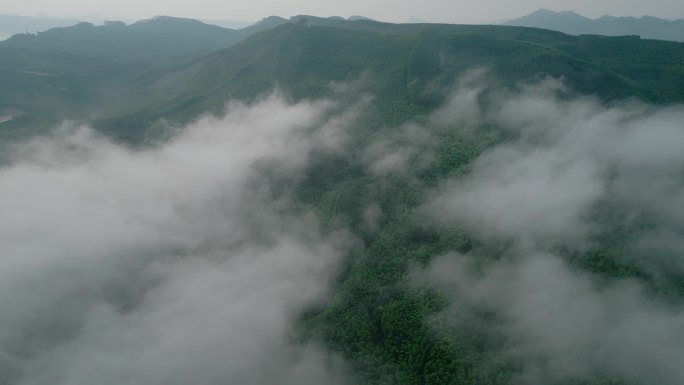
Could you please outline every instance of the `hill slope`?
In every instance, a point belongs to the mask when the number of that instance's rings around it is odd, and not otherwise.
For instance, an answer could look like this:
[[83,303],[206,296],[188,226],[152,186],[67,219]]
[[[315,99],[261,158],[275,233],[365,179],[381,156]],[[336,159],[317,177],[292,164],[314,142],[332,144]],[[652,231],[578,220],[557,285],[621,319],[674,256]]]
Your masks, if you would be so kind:
[[[179,31],[166,25],[232,38],[234,34],[185,20],[155,20],[140,24],[142,41],[133,41],[129,27],[80,25],[49,39],[25,37],[0,48],[4,84],[14,86],[0,98],[0,132],[25,132],[20,115],[42,121],[76,118],[125,143],[119,145],[85,129],[20,145],[12,155],[18,161],[0,169],[6,214],[2,227],[9,260],[2,316],[11,325],[0,340],[0,382],[48,384],[105,382],[211,384],[245,378],[244,383],[339,383],[319,379],[340,361],[349,383],[424,385],[581,385],[681,384],[684,217],[683,109],[675,105],[684,101],[684,44],[627,37],[576,36],[535,28],[501,26],[405,25],[300,16],[290,20],[267,18],[250,37],[213,52],[200,37],[174,47]],[[311,291],[300,286],[300,269],[320,281],[327,247],[299,247],[322,237],[341,244],[345,258],[324,301],[282,305]],[[302,343],[315,359],[298,366],[301,350],[288,347]],[[228,101],[236,102],[226,117],[196,119],[206,111],[221,115]],[[319,375],[298,380],[311,366]],[[144,39],[160,44],[147,52]],[[109,53],[99,42],[122,48]],[[266,98],[277,87],[281,94]]]
[[684,100],[683,68],[684,44],[627,38],[588,36],[576,37],[550,31],[517,27],[438,25],[399,25],[365,21],[345,22],[302,18],[295,24],[288,24],[257,34],[234,46],[149,78],[133,103],[118,107],[121,112],[99,123],[102,128],[136,130],[150,127],[159,118],[189,119],[204,111],[220,111],[228,98],[250,99],[278,86],[294,99],[324,95],[331,82],[347,82],[369,74],[368,91],[378,99],[376,121],[386,125],[395,125],[416,114],[430,111],[442,102],[458,77],[467,71],[480,67],[487,68],[497,81],[507,85],[547,76],[562,77],[575,93],[600,95],[606,101],[636,96],[649,101],[664,103]]
[[128,25],[121,22],[112,22],[99,27],[85,22],[69,27],[57,28],[36,34],[20,34],[0,43],[0,80],[4,86],[0,90],[0,110],[20,111],[17,119],[4,126],[42,126],[53,124],[61,119],[88,115],[110,102],[111,98],[117,98],[143,74],[157,68],[175,65],[218,49],[230,46],[243,37],[235,31],[201,23],[195,20],[161,17]]

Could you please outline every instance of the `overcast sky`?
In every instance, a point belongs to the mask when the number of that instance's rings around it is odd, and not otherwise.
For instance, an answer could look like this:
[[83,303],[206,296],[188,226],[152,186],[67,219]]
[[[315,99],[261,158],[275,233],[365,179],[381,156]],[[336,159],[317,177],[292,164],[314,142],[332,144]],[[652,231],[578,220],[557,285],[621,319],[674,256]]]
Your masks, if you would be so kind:
[[92,0],[0,0],[0,14],[17,14],[31,16],[67,16],[100,15],[107,18],[143,19],[156,15],[181,16],[195,18],[255,21],[270,15],[288,16],[302,14],[321,16],[337,15],[341,16],[362,15],[384,21],[402,22],[414,17],[434,22],[459,22],[466,23],[489,22],[518,17],[541,8],[556,10],[572,10],[589,17],[599,17],[605,14],[620,16],[641,16],[645,14],[666,18],[684,18],[684,3],[680,0],[602,0],[522,0],[518,1],[500,0],[351,0],[344,1],[318,0],[262,0],[249,2],[230,0],[144,0],[120,0],[116,1]]

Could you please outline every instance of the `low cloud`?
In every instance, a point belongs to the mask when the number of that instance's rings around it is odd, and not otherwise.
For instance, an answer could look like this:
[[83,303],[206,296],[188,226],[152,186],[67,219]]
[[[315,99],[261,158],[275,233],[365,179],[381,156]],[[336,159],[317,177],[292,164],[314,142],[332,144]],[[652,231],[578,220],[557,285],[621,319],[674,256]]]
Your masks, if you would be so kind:
[[482,110],[480,124],[498,124],[517,138],[495,146],[477,158],[466,177],[448,180],[433,192],[432,200],[426,204],[426,210],[436,219],[444,223],[464,224],[483,235],[536,243],[567,238],[578,241],[592,230],[586,216],[600,199],[612,199],[645,213],[663,217],[669,226],[684,225],[684,211],[678,203],[684,199],[684,154],[681,150],[684,142],[684,109],[676,107],[658,109],[636,102],[608,108],[593,98],[562,99],[557,96],[564,89],[558,80],[547,80],[537,85],[521,87],[518,92],[502,91],[488,101],[487,111]]
[[495,311],[504,318],[500,328],[508,340],[505,348],[492,359],[512,359],[523,363],[523,371],[514,378],[514,383],[543,384],[569,378],[590,378],[600,374],[625,379],[638,383],[679,384],[684,378],[684,313],[680,307],[670,307],[643,293],[642,287],[635,281],[623,280],[608,285],[597,283],[592,275],[572,269],[559,257],[549,254],[528,255],[494,264],[483,270],[475,264],[472,257],[452,254],[438,258],[431,263],[423,278],[453,295],[453,303],[444,316],[456,318],[468,305]]
[[434,135],[428,129],[413,123],[407,123],[384,137],[374,141],[364,149],[362,160],[372,175],[381,177],[395,175],[408,176],[431,165],[434,160],[434,150],[437,144]]
[[133,151],[114,144],[84,127],[64,127],[54,136],[12,146],[9,164],[0,169],[0,256],[0,381],[4,384],[227,384],[310,384],[343,382],[342,363],[312,344],[297,342],[294,326],[302,311],[326,298],[330,279],[353,240],[343,231],[322,233],[314,215],[292,209],[288,187],[300,177],[312,151],[338,151],[351,115],[334,113],[330,102],[285,103],[276,95],[251,105],[231,104],[225,118],[204,117],[186,129],[174,140],[151,150]]
[[[449,111],[465,111],[466,119],[455,117],[453,127],[475,127],[494,124],[507,130],[511,139],[488,149],[471,164],[466,173],[446,180],[430,192],[421,212],[447,229],[453,227],[465,228],[487,242],[502,241],[513,246],[494,259],[473,253],[468,255],[451,254],[434,260],[422,277],[451,295],[453,303],[443,316],[454,321],[473,305],[501,315],[501,329],[507,345],[493,359],[504,357],[523,363],[523,370],[513,379],[513,383],[542,384],[575,378],[616,378],[638,383],[680,384],[684,382],[684,314],[680,306],[655,297],[636,279],[608,279],[572,266],[558,254],[558,246],[583,251],[612,225],[636,229],[619,241],[621,263],[637,266],[657,280],[659,274],[684,271],[684,209],[684,107],[654,107],[633,100],[609,107],[592,98],[568,98],[560,81],[549,79],[538,84],[522,86],[515,90],[487,89],[486,83],[457,91],[456,108],[440,110],[439,122],[448,127]],[[621,223],[607,223],[597,220],[597,213],[608,201]],[[481,95],[479,111],[469,95]]]

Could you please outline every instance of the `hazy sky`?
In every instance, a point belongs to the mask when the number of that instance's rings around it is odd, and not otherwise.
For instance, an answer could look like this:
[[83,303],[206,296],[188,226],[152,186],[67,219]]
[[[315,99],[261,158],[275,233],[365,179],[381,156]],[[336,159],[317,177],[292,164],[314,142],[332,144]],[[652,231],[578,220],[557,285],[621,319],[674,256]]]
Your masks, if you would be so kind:
[[346,17],[353,15],[362,15],[385,21],[404,21],[411,17],[415,17],[435,22],[475,22],[494,21],[521,16],[541,8],[556,10],[572,10],[590,17],[597,17],[607,14],[619,16],[640,16],[645,14],[667,18],[684,18],[684,3],[680,0],[605,0],[600,2],[593,0],[523,0],[514,2],[501,0],[423,0],[419,1],[399,0],[352,0],[342,1],[320,0],[263,0],[257,1],[195,0],[191,2],[183,0],[119,0],[115,2],[100,0],[0,0],[0,14],[7,14],[64,16],[99,15],[114,18],[142,19],[157,15],[185,16],[194,18],[254,21],[270,15],[290,16],[300,14],[308,14],[320,16],[340,15]]

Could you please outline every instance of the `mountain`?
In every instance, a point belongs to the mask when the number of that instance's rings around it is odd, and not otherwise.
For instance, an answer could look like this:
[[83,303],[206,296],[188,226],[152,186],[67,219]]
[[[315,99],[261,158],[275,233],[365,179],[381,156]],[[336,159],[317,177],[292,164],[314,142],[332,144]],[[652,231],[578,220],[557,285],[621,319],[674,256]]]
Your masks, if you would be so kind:
[[[78,117],[87,120],[121,105],[126,109],[134,108],[133,99],[143,104],[167,96],[166,91],[158,93],[159,84],[149,85],[153,79],[184,63],[198,61],[211,52],[231,46],[251,35],[290,23],[325,26],[333,26],[346,22],[340,17],[320,18],[300,15],[287,19],[273,16],[240,30],[233,30],[207,24],[196,20],[161,16],[127,25],[122,22],[108,22],[99,26],[84,22],[70,27],[55,28],[35,34],[18,34],[0,44],[0,78],[5,86],[0,91],[0,110],[21,112],[12,114],[13,118],[2,123],[4,127],[30,126],[34,129],[51,125],[61,119]],[[178,87],[182,84],[174,80],[168,86]],[[1,135],[15,135],[6,129]],[[125,98],[120,97],[124,94],[130,95]],[[185,76],[179,71],[178,77]]]
[[231,45],[239,39],[236,31],[202,23],[196,20],[160,16],[152,19],[139,21],[130,25],[120,22],[109,22],[99,26],[88,23],[80,23],[72,27],[56,28],[36,34],[19,34],[2,43],[2,48],[12,48],[36,51],[45,51],[49,50],[82,55],[95,55],[109,59],[124,58],[128,60],[155,60],[188,57]]
[[[325,18],[307,15],[298,15],[288,18],[288,19],[277,16],[272,16],[265,18],[258,22],[239,31],[243,33],[243,34],[248,35],[259,32],[290,23],[305,23],[308,25],[331,26],[337,25],[346,22],[344,18],[337,16],[327,17]],[[352,16],[348,21],[371,20],[360,16]]]
[[555,12],[543,9],[528,15],[502,23],[504,25],[534,27],[555,30],[574,35],[587,34],[605,35],[609,36],[636,35],[646,39],[656,39],[684,42],[684,20],[674,20],[670,21],[649,16],[644,16],[639,18],[631,17],[616,17],[607,15],[597,19],[591,19],[570,11]]
[[236,31],[202,23],[196,20],[164,17],[157,17],[127,25],[122,22],[109,22],[99,27],[89,23],[82,23],[69,27],[56,28],[35,34],[18,34],[0,44],[0,77],[3,86],[0,90],[0,109],[22,111],[20,117],[8,122],[4,126],[23,124],[35,127],[64,118],[93,113],[95,106],[107,105],[105,100],[118,97],[135,82],[137,78],[154,69],[176,65],[218,49],[228,47],[244,37]]
[[60,19],[42,18],[38,18],[22,16],[8,15],[0,15],[0,40],[3,40],[15,34],[24,33],[35,33],[58,27],[67,27],[82,22],[78,20]]
[[296,100],[312,95],[322,95],[331,81],[342,82],[354,80],[366,72],[372,74],[372,92],[377,98],[378,114],[373,119],[390,125],[399,123],[420,112],[430,111],[443,101],[455,79],[471,68],[487,67],[497,81],[507,85],[548,75],[563,77],[575,92],[598,95],[609,100],[636,96],[653,102],[666,103],[684,100],[684,81],[678,71],[684,51],[684,44],[619,37],[571,36],[556,32],[517,27],[413,24],[400,25],[367,21],[346,22],[328,19],[296,17],[293,21],[254,35],[236,45],[149,78],[144,91],[133,93],[146,96],[118,108],[122,111],[98,122],[98,127],[115,130],[125,127],[127,131],[122,137],[130,137],[133,127],[144,131],[161,117],[187,120],[204,111],[220,112],[228,98],[251,99],[278,86]]
[[242,30],[230,30],[187,19],[160,17],[136,23],[82,24],[14,38],[0,44],[0,274],[0,320],[0,384],[207,384],[516,385],[631,385],[682,384],[684,276],[684,130],[684,43],[625,36],[571,35],[547,29],[498,25],[392,24],[363,19],[298,15],[292,18],[270,17]]

